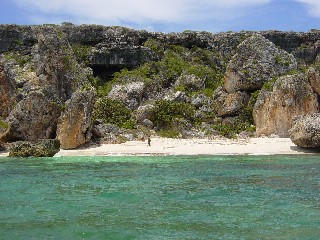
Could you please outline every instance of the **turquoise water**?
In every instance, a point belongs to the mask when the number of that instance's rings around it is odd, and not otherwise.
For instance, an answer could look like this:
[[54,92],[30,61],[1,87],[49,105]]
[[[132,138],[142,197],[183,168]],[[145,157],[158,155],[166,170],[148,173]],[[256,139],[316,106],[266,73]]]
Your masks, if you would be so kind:
[[201,157],[105,157],[17,158],[0,158],[0,239],[320,239],[320,156],[203,156]]

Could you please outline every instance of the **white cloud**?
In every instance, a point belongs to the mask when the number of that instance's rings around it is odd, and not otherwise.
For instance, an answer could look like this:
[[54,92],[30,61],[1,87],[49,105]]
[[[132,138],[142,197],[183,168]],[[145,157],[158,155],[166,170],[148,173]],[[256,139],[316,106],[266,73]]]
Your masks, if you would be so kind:
[[[28,9],[32,9],[35,13],[39,11],[43,17],[47,15],[51,17],[55,15],[70,15],[75,19],[89,20],[109,24],[120,24],[126,22],[130,22],[136,24],[150,24],[147,22],[162,22],[181,23],[185,21],[200,21],[208,19],[218,19],[224,17],[230,18],[237,13],[230,14],[230,9],[236,10],[237,8],[264,4],[273,0],[56,0],[52,1],[44,0],[14,0],[15,2]],[[227,9],[229,12],[225,12]]]
[[295,0],[295,1],[306,4],[308,8],[310,14],[315,17],[320,17],[320,1],[318,0]]

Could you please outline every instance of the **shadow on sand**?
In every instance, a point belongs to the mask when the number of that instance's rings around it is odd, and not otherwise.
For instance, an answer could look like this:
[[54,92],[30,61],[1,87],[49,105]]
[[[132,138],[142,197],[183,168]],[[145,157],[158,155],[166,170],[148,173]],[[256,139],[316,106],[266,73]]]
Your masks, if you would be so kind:
[[309,154],[316,153],[320,153],[320,149],[316,148],[304,148],[296,146],[290,146],[290,149],[293,151],[295,151],[299,153],[311,153]]

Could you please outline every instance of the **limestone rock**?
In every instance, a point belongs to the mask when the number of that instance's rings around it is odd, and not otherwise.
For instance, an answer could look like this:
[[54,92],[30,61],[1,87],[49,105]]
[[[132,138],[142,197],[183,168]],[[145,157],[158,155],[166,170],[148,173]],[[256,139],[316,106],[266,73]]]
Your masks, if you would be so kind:
[[33,141],[39,139],[49,139],[55,137],[56,131],[57,120],[60,114],[60,106],[56,103],[47,99],[43,93],[39,92],[31,92],[27,97],[19,102],[15,108],[10,114],[7,120],[9,126],[7,130],[0,137],[4,141],[14,141],[18,140]]
[[289,71],[297,68],[297,63],[294,56],[278,48],[272,43],[259,34],[254,34],[254,35],[242,42],[237,48],[237,52],[229,63],[226,70],[224,81],[224,87],[228,93],[232,93],[238,91],[251,91],[260,89],[265,82],[274,77],[279,76]]
[[310,67],[307,72],[307,76],[310,83],[315,93],[316,92],[319,96],[320,94],[320,72],[315,69],[314,67]]
[[41,85],[43,89],[43,93],[51,99],[57,102],[61,101],[61,103],[71,98],[72,95],[75,91],[88,82],[88,78],[92,75],[92,70],[84,67],[79,64],[76,59],[66,36],[54,26],[46,26],[37,28],[37,44],[32,49],[32,53],[33,57],[32,61],[35,67],[35,71],[40,80],[39,85]]
[[144,119],[142,122],[143,125],[151,129],[154,127],[154,123],[150,120],[148,119]]
[[100,123],[102,124],[95,125],[93,128],[93,132],[96,137],[100,138],[109,137],[107,136],[113,135],[115,136],[120,134],[121,132],[119,127],[113,124],[108,124]]
[[208,98],[205,94],[196,94],[191,97],[191,104],[197,108],[199,108],[207,104],[209,100],[209,96]]
[[189,102],[190,100],[186,93],[182,91],[176,91],[172,89],[167,92],[166,93],[163,98],[164,100],[178,102]]
[[229,116],[233,116],[237,115],[244,106],[248,102],[250,97],[248,93],[244,92],[237,92],[233,93],[226,95],[222,105],[219,106],[218,111],[218,116],[223,117]]
[[139,82],[132,82],[122,85],[114,85],[108,95],[109,98],[119,100],[125,104],[127,108],[133,109],[138,107],[142,99],[144,92],[145,84],[142,82],[137,81]]
[[269,91],[265,89],[261,90],[261,91],[255,104],[253,113],[254,121],[256,125],[256,132],[258,136],[275,134],[281,137],[289,137],[288,131],[292,126],[292,121],[296,116],[318,112],[319,105],[317,100],[317,96],[313,91],[305,75],[303,74],[296,74],[281,77],[277,79],[273,86],[273,90]]
[[175,85],[176,87],[181,86],[185,87],[188,91],[195,91],[203,89],[205,86],[205,84],[203,80],[197,77],[193,74],[189,75],[190,74],[182,74],[177,80],[175,83]]
[[58,140],[52,139],[48,139],[44,140],[38,140],[34,142],[24,141],[19,141],[14,143],[10,146],[9,153],[9,157],[31,157],[29,156],[38,157],[51,157],[55,155],[60,149],[60,144]]
[[66,102],[66,110],[64,111],[59,119],[57,129],[57,137],[60,141],[62,149],[71,149],[79,147],[87,142],[91,140],[92,121],[91,117],[95,98],[96,94],[95,90],[92,88],[88,90],[79,90],[73,94],[72,98]]
[[145,104],[147,105],[143,105],[139,106],[137,110],[135,110],[134,115],[136,119],[138,122],[142,122],[145,119],[150,119],[152,117],[154,105],[150,104]]
[[309,114],[297,117],[293,122],[293,126],[292,127],[289,131],[290,138],[294,144],[295,144],[300,147],[313,148],[319,148],[320,146],[320,116],[319,112],[314,114]]
[[12,109],[15,102],[15,87],[13,82],[8,77],[4,67],[2,61],[0,61],[0,109],[0,116],[5,117],[7,117]]

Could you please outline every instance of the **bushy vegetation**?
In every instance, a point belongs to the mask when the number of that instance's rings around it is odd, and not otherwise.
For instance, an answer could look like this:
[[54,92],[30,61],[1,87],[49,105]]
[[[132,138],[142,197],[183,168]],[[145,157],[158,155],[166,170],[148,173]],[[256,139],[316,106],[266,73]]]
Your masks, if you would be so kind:
[[7,53],[3,54],[5,60],[12,60],[16,62],[20,67],[24,67],[25,64],[30,63],[31,57],[31,55],[25,55],[21,54],[18,52],[5,52]]
[[89,65],[89,58],[91,47],[92,46],[78,44],[74,44],[72,47],[73,52],[77,61],[81,63],[81,62],[87,65],[88,63]]
[[228,122],[224,122],[213,125],[212,124],[212,128],[220,134],[228,138],[235,138],[236,136],[236,134],[238,134],[244,131],[249,132],[255,132],[255,126],[246,121],[243,121],[243,118],[242,120],[241,117],[230,123]]
[[7,129],[8,127],[8,123],[0,119],[0,130],[3,129]]
[[[154,51],[163,54],[159,54],[162,58],[158,61],[150,61],[135,69],[131,70],[124,69],[119,72],[114,73],[112,80],[104,84],[105,85],[99,84],[100,93],[106,94],[110,91],[113,84],[124,84],[133,81],[142,81],[146,83],[146,88],[151,87],[150,91],[155,91],[170,87],[182,74],[192,74],[201,79],[204,83],[205,87],[201,91],[207,94],[211,94],[216,88],[222,84],[223,80],[223,74],[221,68],[217,66],[217,59],[219,58],[216,53],[211,50],[208,50],[195,47],[188,49],[181,46],[173,45],[164,46],[154,39],[149,39],[143,44]],[[184,89],[190,94],[187,88]]]
[[167,129],[172,127],[174,119],[178,118],[185,119],[191,121],[195,121],[194,116],[195,111],[194,107],[190,104],[178,102],[173,102],[165,100],[160,100],[156,101],[154,106],[151,121],[156,124],[156,126],[161,128],[165,128]]
[[96,119],[100,119],[105,123],[109,123],[114,124],[120,127],[127,128],[133,128],[135,124],[131,118],[132,113],[121,101],[112,99],[105,97],[101,98],[96,102],[93,113],[93,118]]

